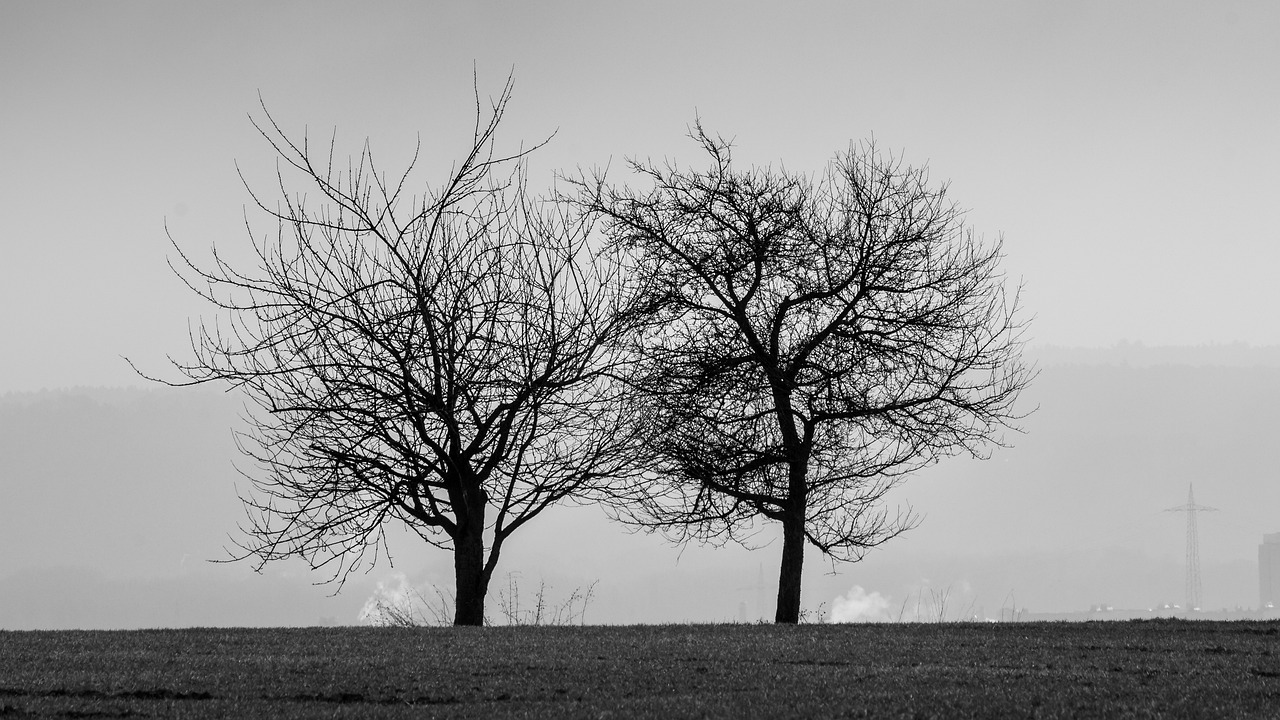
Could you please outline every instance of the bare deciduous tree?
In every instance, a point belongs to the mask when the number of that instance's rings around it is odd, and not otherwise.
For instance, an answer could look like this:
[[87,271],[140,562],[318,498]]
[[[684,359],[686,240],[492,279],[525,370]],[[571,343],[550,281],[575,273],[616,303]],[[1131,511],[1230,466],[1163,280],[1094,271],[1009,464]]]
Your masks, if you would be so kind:
[[776,621],[794,623],[800,616],[801,574],[806,541],[833,558],[852,561],[914,524],[910,512],[887,513],[885,495],[908,473],[958,451],[981,456],[1015,418],[1012,403],[1034,374],[1020,359],[1022,324],[999,267],[1001,243],[985,243],[965,224],[962,212],[928,182],[928,174],[865,144],[838,155],[819,181],[777,171],[733,168],[729,144],[696,126],[691,134],[711,160],[706,172],[635,162],[630,166],[653,187],[642,191],[608,185],[603,176],[579,180],[579,204],[602,217],[613,246],[627,256],[629,282],[652,309],[630,348],[637,360],[631,378],[638,429],[657,461],[644,481],[632,485],[617,504],[625,520],[664,531],[676,541],[744,539],[762,517],[782,524],[783,542]]
[[[514,532],[552,505],[587,492],[603,480],[630,467],[625,438],[616,432],[616,398],[607,377],[619,354],[616,268],[589,251],[590,223],[562,203],[539,200],[526,191],[526,149],[505,156],[495,152],[495,133],[511,96],[511,80],[486,112],[477,93],[474,142],[440,187],[410,198],[413,162],[390,182],[375,164],[368,145],[342,168],[334,162],[334,142],[317,158],[307,141],[291,141],[263,106],[266,122],[254,124],[278,156],[278,205],[266,201],[245,182],[257,206],[274,220],[277,231],[253,242],[257,267],[236,267],[214,250],[212,263],[202,267],[175,243],[182,262],[174,269],[193,290],[222,310],[226,322],[202,322],[191,340],[195,360],[173,362],[190,384],[223,383],[246,394],[258,406],[238,444],[257,466],[249,475],[255,489],[243,497],[250,520],[237,557],[268,561],[297,555],[341,584],[358,565],[386,550],[386,523],[400,520],[432,545],[452,551],[455,561],[455,624],[482,624],[485,596],[502,548]],[[290,190],[295,177],[307,190]]]

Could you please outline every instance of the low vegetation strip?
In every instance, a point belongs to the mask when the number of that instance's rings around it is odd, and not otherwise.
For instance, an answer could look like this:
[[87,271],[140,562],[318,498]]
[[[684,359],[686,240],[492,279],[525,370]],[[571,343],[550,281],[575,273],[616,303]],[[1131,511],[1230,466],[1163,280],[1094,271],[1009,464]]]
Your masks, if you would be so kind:
[[1143,621],[1119,623],[900,624],[874,625],[725,625],[581,627],[226,629],[123,631],[0,632],[0,717],[542,717],[1033,717],[1280,717],[1280,622]]

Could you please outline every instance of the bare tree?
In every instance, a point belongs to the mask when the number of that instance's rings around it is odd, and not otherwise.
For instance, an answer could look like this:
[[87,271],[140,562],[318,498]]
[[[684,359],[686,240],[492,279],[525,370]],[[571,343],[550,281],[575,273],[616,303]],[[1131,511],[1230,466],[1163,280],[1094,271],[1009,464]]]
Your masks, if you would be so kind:
[[709,170],[693,171],[632,161],[630,167],[653,187],[642,191],[607,185],[603,176],[579,179],[579,204],[602,217],[612,245],[627,256],[629,283],[652,309],[631,347],[636,362],[631,378],[637,428],[657,460],[650,473],[618,498],[622,519],[665,532],[677,542],[744,540],[762,518],[782,524],[783,542],[776,621],[798,621],[805,541],[833,558],[852,561],[915,524],[910,511],[888,514],[884,497],[906,474],[952,453],[982,455],[1016,417],[1011,405],[1035,373],[1022,363],[1017,294],[1008,295],[1000,269],[1001,242],[985,243],[965,225],[963,213],[946,199],[946,188],[930,189],[926,170],[910,167],[864,143],[838,155],[818,181],[780,171],[733,168],[729,144],[696,126],[691,134],[711,160]]
[[[352,570],[386,550],[385,527],[395,519],[409,526],[427,543],[454,552],[456,588],[455,624],[482,625],[486,592],[502,549],[514,532],[553,504],[582,495],[629,466],[626,438],[616,431],[617,398],[608,377],[619,356],[616,268],[589,250],[590,222],[562,203],[539,200],[526,191],[526,157],[533,148],[504,155],[495,152],[495,133],[511,96],[511,79],[486,111],[476,94],[476,122],[472,145],[439,188],[411,197],[407,189],[417,157],[391,182],[376,166],[367,141],[359,156],[335,165],[334,141],[316,158],[305,136],[299,144],[288,138],[263,105],[265,121],[253,123],[277,154],[278,199],[270,204],[245,183],[256,205],[274,221],[277,231],[253,243],[256,268],[236,267],[214,249],[212,264],[202,267],[174,242],[182,261],[174,269],[194,291],[221,309],[226,321],[202,322],[192,338],[193,360],[172,362],[188,379],[178,384],[223,383],[246,393],[260,409],[249,413],[250,431],[237,437],[242,451],[254,460],[253,491],[242,497],[250,519],[236,555],[260,563],[296,555],[329,572],[340,588]],[[306,190],[290,190],[296,178]]]

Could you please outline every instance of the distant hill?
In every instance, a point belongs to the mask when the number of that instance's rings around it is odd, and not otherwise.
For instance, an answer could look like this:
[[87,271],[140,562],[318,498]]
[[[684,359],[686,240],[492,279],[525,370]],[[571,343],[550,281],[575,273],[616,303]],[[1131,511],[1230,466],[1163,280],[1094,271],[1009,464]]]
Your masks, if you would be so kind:
[[1099,348],[1046,345],[1031,346],[1027,354],[1045,366],[1062,365],[1110,365],[1136,367],[1149,367],[1163,365],[1182,365],[1204,367],[1280,367],[1280,346],[1253,346],[1242,343],[1187,346],[1150,346],[1139,343],[1123,342],[1112,346]]
[[[1124,345],[1106,349],[1033,348],[1029,353],[1042,372],[1022,400],[1025,409],[1036,409],[989,461],[950,459],[911,478],[895,492],[895,501],[910,503],[925,519],[919,528],[875,550],[861,564],[829,566],[810,548],[806,565],[806,607],[828,604],[856,584],[889,598],[894,607],[924,593],[954,590],[953,604],[992,615],[1009,602],[1043,612],[1083,610],[1096,603],[1132,608],[1181,600],[1185,515],[1163,511],[1183,503],[1192,482],[1199,502],[1219,509],[1199,518],[1206,603],[1215,608],[1257,603],[1256,552],[1262,533],[1280,531],[1280,480],[1273,447],[1280,427],[1280,349],[1247,347],[1151,348]],[[294,565],[268,567],[261,579],[246,564],[210,565],[206,560],[223,559],[243,515],[236,493],[248,486],[232,465],[240,462],[230,434],[241,404],[231,395],[198,390],[82,388],[0,396],[0,582],[0,627],[112,626],[156,624],[312,624],[323,616],[351,622],[373,583],[389,570],[359,576],[337,600],[325,597],[335,590]],[[515,535],[499,573],[516,572],[526,590],[547,578],[559,593],[599,580],[590,617],[599,622],[710,620],[766,615],[776,586],[778,547],[767,527],[758,538],[762,550],[676,548],[605,521],[597,509],[558,509]],[[449,583],[449,556],[397,536],[397,569],[417,582]]]
[[[254,576],[248,564],[214,565],[206,561],[224,559],[243,514],[236,492],[247,484],[231,464],[239,461],[231,435],[241,406],[234,397],[214,391],[193,389],[75,388],[66,390],[0,394],[0,548],[0,627],[135,627],[151,625],[315,623],[325,613],[327,590],[312,588],[295,567],[273,568],[265,579]],[[278,576],[286,569],[295,579],[286,582]]]

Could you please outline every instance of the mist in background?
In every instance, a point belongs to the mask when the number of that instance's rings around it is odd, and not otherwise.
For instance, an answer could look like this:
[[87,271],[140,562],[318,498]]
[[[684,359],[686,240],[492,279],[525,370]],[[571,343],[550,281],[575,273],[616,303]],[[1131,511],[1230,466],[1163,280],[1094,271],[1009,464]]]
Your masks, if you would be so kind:
[[[288,134],[335,146],[341,160],[369,142],[388,173],[401,169],[421,140],[421,166],[440,179],[471,136],[473,68],[484,99],[514,70],[516,92],[498,141],[510,149],[556,135],[534,158],[531,186],[549,185],[553,170],[609,166],[618,175],[627,156],[688,161],[696,148],[683,135],[694,119],[736,141],[737,160],[815,173],[851,140],[870,138],[944,180],[978,232],[1004,238],[1010,282],[1021,280],[1040,377],[1022,399],[1037,410],[988,462],[954,459],[912,477],[892,498],[924,516],[920,527],[852,565],[829,565],[808,551],[804,606],[829,618],[928,617],[943,597],[952,615],[1148,606],[1182,602],[1185,516],[1163,510],[1184,503],[1191,482],[1199,502],[1219,509],[1199,516],[1205,607],[1257,606],[1257,546],[1263,533],[1280,531],[1280,489],[1271,455],[1280,390],[1279,233],[1269,210],[1279,196],[1280,4],[1179,2],[751,3],[540,4],[17,2],[0,4],[0,212],[0,626],[4,628],[354,623],[370,596],[402,573],[413,588],[451,585],[451,557],[393,530],[393,561],[354,576],[340,594],[300,564],[224,564],[242,518],[233,441],[240,399],[213,391],[146,388],[121,356],[169,377],[166,355],[185,356],[189,319],[211,312],[169,272],[167,232],[203,261],[214,244],[233,262],[246,258],[245,193],[236,170],[264,190],[275,180],[271,153],[247,122],[261,98]],[[524,589],[547,581],[553,601],[598,581],[586,622],[751,620],[771,616],[780,546],[762,526],[757,549],[676,547],[610,522],[597,507],[556,508],[516,534],[493,581],[496,592],[513,572]],[[258,236],[275,228],[250,214]]]
[[[912,507],[924,518],[920,526],[853,564],[832,565],[813,550],[806,555],[805,608],[824,617],[851,621],[977,617],[999,619],[1001,611],[1068,612],[1100,605],[1139,609],[1183,602],[1185,515],[1164,510],[1182,504],[1192,482],[1199,502],[1219,509],[1198,518],[1205,609],[1256,608],[1258,604],[1257,546],[1263,533],[1280,531],[1280,488],[1271,473],[1271,439],[1280,433],[1280,365],[1271,351],[1229,346],[1193,350],[1201,362],[1192,365],[1183,350],[1125,346],[1108,351],[1033,351],[1043,371],[1022,402],[1036,411],[989,462],[954,459],[919,473],[891,494],[891,502]],[[239,407],[230,395],[198,390],[72,390],[0,395],[0,473],[6,492],[0,513],[5,552],[0,558],[0,628],[355,624],[378,586],[405,582],[429,598],[452,587],[452,557],[395,528],[390,532],[392,559],[352,578],[341,592],[300,563],[272,563],[256,576],[250,563],[212,564],[229,558],[243,514],[236,493],[248,489],[231,436]],[[754,549],[670,546],[660,536],[632,533],[591,506],[555,508],[514,535],[490,590],[490,614],[498,616],[497,597],[514,580],[526,603],[543,582],[548,601],[563,603],[575,591],[595,586],[584,620],[599,623],[750,621],[772,616],[780,544],[772,527],[762,526]]]

